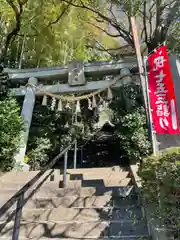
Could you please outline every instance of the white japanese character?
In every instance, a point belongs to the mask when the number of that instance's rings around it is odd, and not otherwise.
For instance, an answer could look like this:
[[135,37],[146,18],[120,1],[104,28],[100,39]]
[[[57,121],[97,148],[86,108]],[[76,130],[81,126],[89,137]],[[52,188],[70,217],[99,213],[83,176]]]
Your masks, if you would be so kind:
[[157,93],[159,94],[155,94],[159,97],[157,98],[163,100],[164,99],[165,101],[166,93]]
[[163,108],[162,104],[158,104],[160,105],[157,105],[157,109],[160,110],[164,109]]
[[157,106],[157,111],[156,112],[157,116],[162,117],[163,115],[163,108],[162,104],[158,105]]
[[168,103],[167,105],[167,100],[163,107],[164,112],[164,116],[167,117],[170,115]]
[[167,75],[163,73],[163,70],[161,70],[158,76],[157,74],[156,76],[154,77],[159,79],[160,80],[156,80],[157,85],[158,83],[162,83],[163,79],[163,78]]
[[163,99],[159,98],[158,99],[155,103],[156,105],[163,104],[163,102],[164,104]]
[[159,88],[158,86],[155,93],[158,97],[159,95],[159,94],[163,93],[167,93],[169,91],[165,90],[165,87],[164,86],[160,86]]
[[159,93],[155,95],[157,95],[157,100],[155,104],[159,104],[164,103],[166,99],[165,98],[166,94],[165,93],[163,94]]
[[168,125],[169,127],[169,123],[167,119],[168,118],[160,118],[159,121],[161,128],[164,128],[162,129],[167,130]]
[[[165,61],[164,56],[159,56],[158,57],[154,59],[154,62],[155,68],[152,70],[155,71],[159,68],[160,68],[164,67],[164,63]],[[159,55],[161,55],[162,52],[159,52]]]
[[164,74],[162,70],[161,70],[160,74],[154,77],[157,78],[156,83],[157,84],[157,88],[155,94],[158,95],[163,93],[167,93],[167,90],[165,90],[165,84],[163,82],[163,78],[167,75]]

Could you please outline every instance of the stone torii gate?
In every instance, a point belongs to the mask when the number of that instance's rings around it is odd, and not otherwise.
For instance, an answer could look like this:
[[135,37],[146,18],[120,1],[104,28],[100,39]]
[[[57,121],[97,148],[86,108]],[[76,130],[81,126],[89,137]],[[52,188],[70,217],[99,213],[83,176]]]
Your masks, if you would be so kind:
[[[24,158],[26,150],[33,112],[34,106],[36,100],[36,96],[40,96],[44,94],[35,88],[29,85],[26,86],[27,83],[37,86],[41,87],[42,91],[49,92],[55,94],[61,94],[91,92],[104,88],[108,87],[109,83],[109,80],[87,81],[88,78],[94,79],[103,79],[104,76],[110,76],[131,74],[137,73],[138,69],[135,59],[128,59],[115,62],[114,61],[98,62],[83,64],[80,62],[74,62],[68,65],[69,66],[57,67],[42,68],[15,70],[17,69],[5,69],[5,72],[7,72],[11,81],[15,83],[19,83],[21,87],[11,89],[11,92],[17,97],[24,97],[21,115],[24,121],[25,125],[25,129],[22,133],[22,141],[20,146],[20,150],[16,157],[16,161],[24,165]],[[129,77],[126,77],[118,81],[114,84],[113,88],[119,88],[123,84],[129,83],[133,81],[133,78]],[[61,84],[57,81],[63,81],[64,80],[68,83]],[[48,82],[48,85],[45,84]]]
[[[16,96],[24,98],[21,115],[23,117],[25,125],[25,129],[22,133],[22,141],[19,153],[16,157],[16,161],[24,165],[24,158],[26,151],[29,133],[36,96],[40,96],[43,94],[35,88],[29,85],[25,86],[28,83],[37,86],[41,86],[42,91],[49,92],[55,94],[61,94],[91,92],[108,87],[109,83],[109,80],[87,81],[88,78],[93,79],[102,79],[106,76],[125,75],[132,75],[132,77],[128,76],[121,79],[114,84],[112,88],[118,88],[124,84],[135,82],[139,84],[138,69],[137,63],[135,58],[128,58],[120,61],[112,61],[96,62],[83,64],[80,62],[73,62],[67,66],[29,69],[15,70],[17,69],[5,69],[5,72],[9,74],[10,81],[20,84],[20,87],[11,89],[11,92]],[[171,66],[175,88],[176,96],[180,115],[180,94],[178,94],[180,87],[180,63],[175,56],[171,56],[170,59]],[[157,136],[157,140],[161,143],[159,149],[163,149],[172,146],[180,146],[180,136],[167,136],[163,135]],[[60,84],[59,81],[64,81],[69,83]]]

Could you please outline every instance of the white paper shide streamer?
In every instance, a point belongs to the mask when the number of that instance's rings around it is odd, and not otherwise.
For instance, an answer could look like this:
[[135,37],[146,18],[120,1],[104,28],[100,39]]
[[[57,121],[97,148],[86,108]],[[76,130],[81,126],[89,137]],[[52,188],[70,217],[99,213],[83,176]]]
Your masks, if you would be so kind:
[[58,103],[58,109],[57,110],[61,112],[63,111],[63,107],[61,99],[60,99]]
[[88,98],[88,109],[91,110],[92,110],[92,103],[90,98]]
[[97,107],[96,100],[95,96],[93,96],[92,103],[92,108],[96,108]]
[[80,101],[77,101],[76,106],[76,113],[80,113],[81,112]]
[[111,89],[109,87],[108,89],[107,92],[108,90],[107,94],[107,98],[108,100],[112,100],[113,99],[113,95]]
[[45,95],[44,94],[42,102],[42,106],[46,106],[47,104],[47,96]]
[[68,102],[67,101],[66,108],[67,109],[71,109],[70,103]]
[[65,128],[68,128],[69,127],[69,123],[68,122],[65,124]]

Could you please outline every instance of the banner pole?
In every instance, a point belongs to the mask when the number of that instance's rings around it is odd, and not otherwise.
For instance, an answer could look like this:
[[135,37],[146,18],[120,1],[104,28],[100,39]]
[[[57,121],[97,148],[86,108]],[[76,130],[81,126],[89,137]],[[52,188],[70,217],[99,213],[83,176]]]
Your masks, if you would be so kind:
[[143,98],[144,100],[144,104],[147,118],[147,122],[149,120],[148,118],[147,101],[146,90],[145,81],[143,65],[143,62],[141,54],[140,44],[138,36],[138,32],[136,22],[135,17],[131,17],[131,24],[132,32],[134,43],[135,50],[136,52],[137,62],[139,70],[140,81],[142,89]]
[[136,56],[139,70],[139,72],[141,87],[143,96],[145,112],[146,116],[146,121],[148,129],[148,137],[152,142],[152,135],[150,127],[151,123],[150,122],[148,110],[147,99],[147,94],[148,96],[146,89],[146,82],[145,77],[144,66],[142,57],[141,53],[140,44],[138,36],[137,24],[136,23],[135,17],[131,17],[131,24],[132,32],[134,43],[135,48],[136,52]]
[[147,108],[148,116],[149,122],[148,120],[149,126],[149,131],[152,144],[153,155],[155,156],[157,151],[156,142],[157,142],[156,139],[156,134],[153,128],[152,116],[151,111],[150,103],[149,92],[148,82],[147,69],[147,57],[144,57],[144,67],[145,83],[146,88],[147,104]]

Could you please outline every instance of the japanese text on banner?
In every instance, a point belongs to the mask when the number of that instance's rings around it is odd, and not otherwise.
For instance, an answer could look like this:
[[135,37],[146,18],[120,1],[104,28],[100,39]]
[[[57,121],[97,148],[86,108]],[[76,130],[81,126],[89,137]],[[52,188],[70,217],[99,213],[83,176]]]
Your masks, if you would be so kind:
[[175,134],[179,133],[178,118],[176,102],[173,83],[172,79],[172,75],[170,69],[170,65],[168,61],[168,55],[166,46],[161,46],[158,50],[148,57],[149,70],[148,77],[149,95],[150,99],[150,103],[154,128],[155,132],[159,134]]

